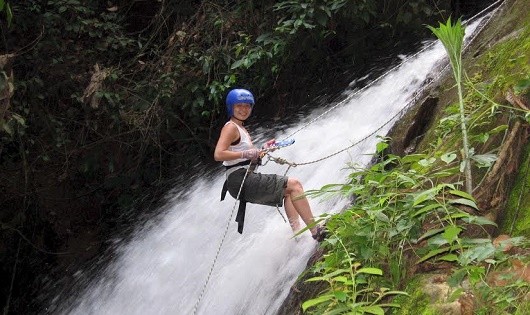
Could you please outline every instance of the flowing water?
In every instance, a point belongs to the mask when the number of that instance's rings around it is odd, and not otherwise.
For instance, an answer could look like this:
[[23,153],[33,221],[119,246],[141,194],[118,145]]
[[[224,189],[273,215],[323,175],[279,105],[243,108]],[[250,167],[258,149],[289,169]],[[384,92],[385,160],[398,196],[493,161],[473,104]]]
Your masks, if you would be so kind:
[[[236,232],[235,214],[236,202],[229,196],[220,203],[219,198],[225,174],[220,172],[207,179],[199,176],[189,182],[189,194],[169,196],[160,216],[139,227],[130,241],[120,247],[113,261],[97,279],[88,283],[72,304],[53,307],[59,314],[157,314],[223,314],[275,314],[298,276],[303,271],[308,259],[318,245],[307,232],[294,239],[289,226],[275,208],[248,204],[243,235]],[[361,90],[355,90],[355,82],[343,93],[341,101],[310,113],[295,126],[275,135],[278,140],[289,136],[297,140],[294,145],[275,151],[273,155],[298,163],[310,162],[325,157],[355,144],[352,148],[318,162],[289,169],[288,175],[299,178],[306,189],[317,189],[327,184],[344,182],[349,173],[346,168],[350,164],[364,166],[371,160],[378,134],[383,137],[417,92],[438,75],[443,67],[445,52],[441,44],[426,43],[425,48],[415,55],[403,59],[402,63]],[[347,200],[310,198],[314,214],[339,211],[347,204]],[[269,162],[258,171],[265,173],[284,173],[288,167]],[[257,140],[266,130],[249,130]],[[468,34],[477,26],[471,25],[466,28]]]

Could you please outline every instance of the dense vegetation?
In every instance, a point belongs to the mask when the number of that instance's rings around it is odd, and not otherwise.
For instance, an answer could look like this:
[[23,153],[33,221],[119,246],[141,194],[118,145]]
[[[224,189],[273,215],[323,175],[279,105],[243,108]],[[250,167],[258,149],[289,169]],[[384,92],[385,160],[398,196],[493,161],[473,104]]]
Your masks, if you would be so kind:
[[108,234],[128,219],[131,203],[148,190],[158,192],[161,183],[193,168],[197,160],[209,161],[217,130],[224,121],[223,98],[228,87],[241,86],[252,89],[260,102],[268,105],[257,108],[257,118],[282,118],[288,111],[325,91],[340,89],[354,75],[361,75],[373,61],[391,62],[394,57],[386,51],[402,52],[430,34],[424,25],[448,18],[450,10],[448,1],[305,0],[301,1],[81,1],[77,0],[19,1],[0,0],[2,54],[0,60],[0,166],[1,278],[10,280],[2,282],[0,290],[6,313],[30,312],[39,306],[29,303],[40,288],[35,278],[38,270],[63,270],[71,264],[90,259],[99,251]]
[[303,309],[312,314],[529,314],[530,277],[528,277],[530,258],[530,228],[528,217],[528,189],[520,188],[528,183],[528,172],[521,173],[519,187],[514,193],[516,202],[508,203],[508,195],[522,155],[527,164],[529,151],[527,143],[530,118],[529,104],[530,96],[530,21],[525,14],[521,15],[515,1],[508,4],[503,17],[513,23],[510,35],[492,47],[477,59],[478,54],[469,57],[464,68],[461,53],[463,29],[459,21],[430,28],[443,42],[450,56],[454,78],[441,87],[453,93],[441,107],[437,122],[425,136],[417,153],[400,156],[387,152],[391,139],[385,139],[375,149],[383,158],[368,169],[361,169],[352,164],[349,183],[324,186],[317,194],[337,194],[356,200],[345,212],[327,218],[330,235],[324,245],[326,251],[321,260],[313,266],[309,282],[324,283],[322,292],[303,303]]

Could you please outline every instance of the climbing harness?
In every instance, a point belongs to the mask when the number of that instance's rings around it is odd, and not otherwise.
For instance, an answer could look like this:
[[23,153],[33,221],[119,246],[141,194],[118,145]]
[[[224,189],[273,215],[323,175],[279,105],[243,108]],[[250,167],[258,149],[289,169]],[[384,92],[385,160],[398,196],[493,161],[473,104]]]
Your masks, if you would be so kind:
[[[244,225],[244,221],[246,209],[246,204],[247,202],[245,198],[245,194],[242,188],[245,180],[248,173],[252,171],[250,161],[243,162],[226,168],[228,169],[232,167],[243,165],[249,165],[245,173],[245,175],[240,187],[238,195],[236,200],[239,200],[239,204],[238,211],[236,215],[236,220],[235,220],[238,224],[238,232],[242,235]],[[228,179],[224,182],[221,194],[221,202],[225,199],[226,194],[228,190]]]
[[[372,136],[404,112],[412,104],[416,101],[419,95],[423,95],[422,93],[446,72],[450,64],[446,64],[442,70],[438,72],[437,76],[429,81],[419,92],[415,93],[412,99],[395,115],[377,129],[360,140],[334,153],[312,161],[300,163],[291,162],[281,158],[272,156],[267,150],[266,154],[268,158],[264,165],[270,160],[280,164],[287,164],[288,166],[285,175],[291,167],[316,163],[325,160],[341,153],[357,145]],[[236,199],[219,245],[204,284],[202,288],[193,310],[194,315],[197,313],[198,307],[203,297],[217,261],[223,244],[226,238],[229,226],[233,216],[237,203],[241,196],[242,189],[247,176],[250,171],[251,167],[249,166],[246,171],[237,195]],[[350,100],[355,96],[379,81],[402,64],[401,63],[388,71],[369,84],[359,90],[344,100],[336,104],[292,133],[288,135],[285,139],[289,139],[339,106]],[[498,6],[491,14],[488,21],[495,15],[496,11],[500,9],[504,3],[503,0],[498,0],[480,12],[470,19],[471,20],[481,15],[495,6]],[[488,23],[483,23],[479,29],[475,31],[473,36],[469,39],[463,49],[464,52],[470,44],[480,33],[483,27]],[[436,43],[433,42],[424,48],[404,61],[403,63],[421,53]],[[279,214],[282,214],[277,207]],[[282,218],[286,221],[283,215]]]

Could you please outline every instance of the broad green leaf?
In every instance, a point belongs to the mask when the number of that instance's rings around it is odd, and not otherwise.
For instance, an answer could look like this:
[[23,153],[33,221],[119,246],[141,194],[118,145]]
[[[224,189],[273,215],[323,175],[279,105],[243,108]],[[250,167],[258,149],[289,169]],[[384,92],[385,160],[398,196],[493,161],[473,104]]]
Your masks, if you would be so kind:
[[420,258],[416,263],[417,264],[427,260],[440,254],[454,250],[455,248],[454,246],[450,246],[448,247],[444,247],[429,251],[427,254]]
[[428,231],[421,236],[420,237],[418,240],[418,242],[422,240],[426,239],[441,232],[445,230],[444,228],[436,228],[438,229],[433,229]]
[[470,158],[476,162],[478,167],[489,167],[497,160],[497,156],[494,154],[484,154],[480,155],[474,155]]
[[416,184],[416,180],[415,182],[411,177],[406,176],[402,174],[398,174],[398,178],[401,184],[402,183],[408,183],[414,185]]
[[500,125],[489,131],[490,134],[495,134],[503,131],[507,129],[508,129],[508,125]]
[[[437,247],[444,246],[448,244],[447,240],[444,238],[443,234],[439,234],[435,235],[429,239],[428,240],[428,245],[432,248]],[[445,229],[444,230],[445,232]]]
[[471,195],[466,192],[458,190],[451,190],[448,192],[454,195],[462,197],[470,200],[475,201],[475,200]]
[[413,206],[416,206],[427,200],[435,199],[434,198],[438,192],[438,188],[436,187],[429,189],[421,192],[418,194],[414,196]]
[[446,153],[441,156],[441,160],[445,162],[447,164],[451,163],[453,161],[457,158],[457,155],[454,153]]
[[346,292],[342,291],[337,291],[333,292],[333,293],[338,300],[343,302],[347,300],[348,296]]
[[313,306],[317,305],[330,300],[334,298],[336,296],[332,294],[329,294],[327,295],[320,296],[314,299],[311,299],[306,301],[302,304],[302,308],[304,312],[309,308]]
[[470,249],[466,250],[460,255],[459,259],[462,264],[465,265],[469,264],[473,262],[481,262],[488,258],[492,258],[495,252],[495,248],[492,243],[488,243],[483,245],[471,247]]
[[244,64],[245,60],[243,59],[241,59],[236,61],[231,65],[230,69],[232,70],[236,69],[240,67]]
[[377,143],[376,147],[376,151],[377,153],[381,153],[384,150],[389,146],[388,143],[384,142],[381,142]]
[[448,203],[451,204],[459,204],[471,207],[478,210],[478,207],[474,201],[467,199],[462,198],[458,198],[458,199],[449,200]]
[[402,158],[401,161],[403,164],[416,162],[422,159],[423,159],[428,155],[422,154],[409,154],[411,155],[407,155]]
[[338,269],[333,272],[330,273],[323,276],[321,277],[324,279],[330,279],[340,274],[347,273],[349,274],[350,272],[350,270],[346,269]]
[[471,217],[463,218],[462,220],[467,223],[481,225],[491,225],[496,226],[498,225],[494,222],[490,220],[485,217],[479,216],[469,216]]
[[453,262],[458,260],[458,256],[454,254],[447,254],[449,255],[445,255],[439,258],[441,260]]
[[427,159],[423,159],[419,161],[418,160],[418,164],[424,167],[428,167],[432,165],[436,160],[436,158],[432,157]]
[[462,228],[452,225],[450,225],[445,229],[443,234],[442,234],[444,238],[448,243],[452,243],[453,241],[457,239],[458,236],[462,230]]
[[451,287],[455,287],[459,285],[463,280],[467,274],[467,272],[466,268],[462,268],[457,270],[449,277],[447,281],[448,283]]
[[432,204],[425,206],[421,208],[413,214],[413,217],[415,217],[424,213],[430,212],[431,210],[436,209],[441,207],[441,205],[437,203],[433,203],[435,204]]
[[13,131],[11,127],[10,128],[9,124],[2,120],[3,121],[0,121],[2,129],[7,133],[12,136],[13,135]]
[[377,218],[380,221],[385,223],[389,223],[390,221],[390,220],[386,214],[381,211],[376,211],[374,214],[376,219]]
[[370,267],[365,267],[367,268],[362,268],[358,270],[357,269],[357,273],[364,273],[368,274],[381,275],[383,274],[381,269]]
[[373,305],[369,306],[365,306],[360,308],[360,310],[370,314],[380,315],[384,315],[384,309],[381,307],[376,305]]
[[339,276],[334,278],[331,280],[338,282],[344,283],[348,281],[348,278],[344,276]]

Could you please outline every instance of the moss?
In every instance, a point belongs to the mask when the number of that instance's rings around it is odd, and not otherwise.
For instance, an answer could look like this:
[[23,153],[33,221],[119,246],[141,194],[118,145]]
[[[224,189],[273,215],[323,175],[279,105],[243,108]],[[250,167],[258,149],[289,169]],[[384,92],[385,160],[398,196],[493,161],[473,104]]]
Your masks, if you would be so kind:
[[530,239],[530,195],[529,191],[530,185],[530,144],[527,144],[525,148],[524,158],[514,185],[509,195],[508,200],[505,217],[500,227],[502,233],[506,233],[515,236],[524,236]]
[[514,312],[514,315],[530,315],[530,301],[526,300],[521,304],[519,305],[517,310],[515,314]]
[[394,299],[393,303],[400,305],[400,308],[393,309],[393,315],[437,315],[434,310],[430,307],[431,303],[431,298],[424,292],[422,282],[422,277],[417,276],[410,281],[407,285],[405,291],[409,293],[409,296],[399,296]]

